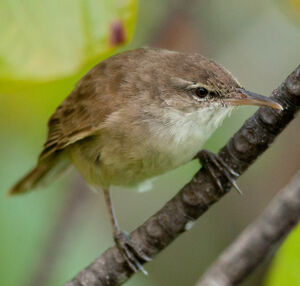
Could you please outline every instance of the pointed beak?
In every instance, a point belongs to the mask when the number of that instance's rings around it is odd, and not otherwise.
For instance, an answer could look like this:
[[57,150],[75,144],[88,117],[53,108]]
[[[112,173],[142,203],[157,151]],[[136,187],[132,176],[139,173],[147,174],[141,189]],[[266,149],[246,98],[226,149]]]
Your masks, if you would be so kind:
[[225,101],[229,102],[230,104],[238,106],[243,105],[250,105],[265,106],[280,110],[284,109],[283,108],[280,104],[273,99],[267,97],[253,92],[251,92],[241,88],[237,88],[237,94],[236,92],[234,97],[226,99]]

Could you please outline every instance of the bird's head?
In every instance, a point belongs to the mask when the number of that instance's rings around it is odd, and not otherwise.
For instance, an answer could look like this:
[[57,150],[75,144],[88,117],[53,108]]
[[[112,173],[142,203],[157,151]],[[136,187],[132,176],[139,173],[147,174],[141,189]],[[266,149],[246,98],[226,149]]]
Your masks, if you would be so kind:
[[202,108],[217,109],[232,108],[237,106],[248,105],[265,106],[281,110],[282,106],[273,99],[247,90],[240,85],[233,75],[224,68],[213,61],[206,58],[198,54],[185,55],[179,54],[170,55],[170,59],[166,73],[167,80],[163,78],[164,94],[169,95],[165,98],[167,103],[184,111]]

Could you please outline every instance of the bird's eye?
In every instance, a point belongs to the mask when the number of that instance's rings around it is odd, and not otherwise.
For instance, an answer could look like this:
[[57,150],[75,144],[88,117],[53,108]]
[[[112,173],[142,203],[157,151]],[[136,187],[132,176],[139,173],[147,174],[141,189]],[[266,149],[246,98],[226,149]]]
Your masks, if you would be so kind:
[[207,96],[209,92],[208,91],[206,88],[202,87],[198,87],[195,91],[196,95],[200,98],[203,98]]

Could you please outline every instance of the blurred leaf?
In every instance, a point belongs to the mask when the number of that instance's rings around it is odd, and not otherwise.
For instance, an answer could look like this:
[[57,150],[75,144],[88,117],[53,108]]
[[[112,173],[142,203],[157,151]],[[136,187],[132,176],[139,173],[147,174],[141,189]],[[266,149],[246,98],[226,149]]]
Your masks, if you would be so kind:
[[54,0],[44,1],[32,0],[28,1],[10,0],[2,0],[0,4],[0,94],[1,103],[0,108],[0,128],[17,127],[25,131],[27,125],[38,129],[41,124],[45,125],[46,120],[60,102],[65,98],[82,75],[92,66],[115,52],[116,48],[129,41],[132,37],[136,18],[138,0]]
[[114,47],[128,42],[132,36],[136,16],[137,0],[56,0],[46,1],[32,0],[28,1],[12,0],[1,0],[0,5],[0,79],[20,79],[28,81],[46,81],[68,76],[77,72],[96,58],[99,60],[110,55]]
[[[45,1],[31,0],[1,0],[0,5],[0,124],[1,131],[0,150],[1,159],[0,172],[0,266],[1,285],[28,285],[39,268],[39,262],[45,260],[45,249],[63,210],[68,195],[66,181],[58,181],[42,192],[35,192],[27,196],[8,199],[4,199],[4,195],[13,183],[33,165],[39,152],[46,133],[46,120],[56,107],[69,93],[78,79],[92,66],[115,52],[120,47],[132,38],[137,8],[137,0],[49,0]],[[49,279],[58,283],[48,285],[59,285],[94,258],[99,246],[104,247],[104,236],[99,239],[90,232],[86,232],[86,236],[78,236],[78,240],[63,243],[59,269],[54,264],[54,270]],[[90,244],[90,237],[95,237],[98,243]],[[76,229],[81,229],[82,224],[77,224],[75,219]],[[81,245],[89,245],[88,250]],[[78,257],[76,249],[81,251]]]
[[0,266],[1,285],[8,285],[12,286],[19,285],[26,285],[25,281],[29,280],[32,272],[36,270],[37,264],[53,228],[62,208],[67,192],[62,192],[65,187],[61,180],[51,185],[48,189],[41,192],[35,192],[27,196],[14,197],[9,199],[5,198],[5,194],[11,185],[13,180],[17,180],[31,165],[30,160],[30,149],[32,146],[24,144],[22,138],[17,136],[12,140],[1,140],[0,144],[1,156],[2,163],[0,167]]
[[275,0],[279,5],[280,6],[280,10],[287,16],[289,20],[291,20],[295,23],[300,24],[300,0]]
[[299,277],[300,273],[300,224],[289,236],[280,249],[277,254],[273,262],[265,284],[265,286],[280,286],[284,285],[293,286],[300,286],[300,281]]

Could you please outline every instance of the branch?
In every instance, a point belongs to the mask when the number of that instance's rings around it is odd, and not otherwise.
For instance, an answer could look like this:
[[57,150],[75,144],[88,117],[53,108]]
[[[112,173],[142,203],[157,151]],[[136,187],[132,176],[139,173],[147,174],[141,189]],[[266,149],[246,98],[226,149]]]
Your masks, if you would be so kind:
[[[215,170],[226,191],[221,193],[206,169],[202,167],[188,184],[181,189],[165,206],[130,234],[133,242],[133,243],[149,256],[153,257],[170,244],[180,233],[184,232],[187,224],[191,221],[196,219],[206,211],[212,204],[216,202],[230,190],[230,185],[228,181],[217,169]],[[300,107],[300,64],[277,89],[273,91],[273,95],[283,106],[285,110],[281,111],[268,108],[261,108],[249,119],[244,124],[241,128],[220,151],[219,155],[232,169],[241,175],[253,163],[258,156],[268,148],[275,138],[292,119]],[[93,262],[78,274],[70,281],[65,284],[65,286],[113,286],[121,285],[131,277],[133,273],[127,265],[117,247],[114,246],[108,249]]]
[[240,236],[227,248],[203,276],[196,286],[227,286],[236,285],[252,272],[254,269],[281,239],[285,237],[300,220],[300,169],[288,185],[278,194],[268,206],[260,217],[244,230]]

